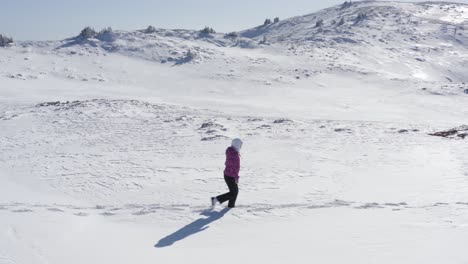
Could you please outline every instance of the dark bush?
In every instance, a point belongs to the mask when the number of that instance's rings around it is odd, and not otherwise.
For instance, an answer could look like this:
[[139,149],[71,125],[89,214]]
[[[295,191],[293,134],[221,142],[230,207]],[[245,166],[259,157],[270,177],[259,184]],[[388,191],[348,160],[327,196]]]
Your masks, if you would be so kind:
[[321,27],[325,24],[324,23],[323,19],[319,19],[316,23],[315,27]]
[[207,26],[199,32],[202,34],[206,34],[206,35],[210,34],[214,34],[217,32],[212,28]]
[[102,41],[113,41],[114,37],[113,35],[113,31],[111,27],[107,27],[107,28],[101,30],[96,36],[96,38]]
[[147,27],[144,31],[144,33],[149,34],[154,33],[156,32],[156,28],[155,27],[150,25],[150,26]]
[[0,47],[4,47],[9,46],[9,44],[13,43],[13,39],[11,38],[9,38],[0,34]]
[[85,39],[94,38],[96,35],[97,34],[95,30],[92,28],[88,26],[89,27],[85,27],[81,32],[79,36],[80,37]]
[[341,9],[345,9],[350,7],[354,4],[350,1],[348,2],[349,1],[345,1],[341,6]]
[[239,37],[239,34],[236,32],[231,32],[226,34],[225,33],[225,38],[235,38]]
[[344,18],[340,18],[342,19],[337,23],[337,27],[341,26],[345,23],[345,19]]
[[355,20],[355,24],[358,24],[362,22],[367,19],[367,15],[363,13],[359,13]]
[[271,19],[267,18],[267,20],[266,18],[263,25],[266,26],[272,23]]

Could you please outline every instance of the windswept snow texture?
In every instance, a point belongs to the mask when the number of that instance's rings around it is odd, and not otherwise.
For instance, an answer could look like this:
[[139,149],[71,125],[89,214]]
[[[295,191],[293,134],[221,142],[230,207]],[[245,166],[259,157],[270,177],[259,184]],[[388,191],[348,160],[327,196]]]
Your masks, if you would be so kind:
[[[198,31],[157,29],[154,33],[116,31],[97,38],[42,42],[21,42],[0,51],[0,264],[125,263],[286,263],[468,263],[468,160],[467,136],[468,94],[467,5],[442,2],[412,3],[363,1],[343,4],[312,14],[287,19],[231,34],[202,34]],[[210,198],[227,191],[223,178],[225,150],[235,136],[245,141],[241,153],[240,192],[236,208],[230,210],[221,204],[210,210]]]

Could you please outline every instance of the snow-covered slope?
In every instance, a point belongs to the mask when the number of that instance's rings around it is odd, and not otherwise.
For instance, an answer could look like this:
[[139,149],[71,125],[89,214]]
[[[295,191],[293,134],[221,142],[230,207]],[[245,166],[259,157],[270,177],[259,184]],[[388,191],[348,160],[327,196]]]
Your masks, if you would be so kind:
[[[220,33],[206,34],[191,30],[116,31],[88,39],[76,37],[61,41],[21,42],[0,51],[0,264],[73,263],[236,263],[305,263],[467,263],[466,246],[468,235],[468,169],[466,141],[468,91],[467,5],[447,3],[365,2],[342,4],[313,14],[288,19],[228,35]],[[207,210],[210,197],[227,191],[222,176],[225,149],[234,136],[244,140],[241,162],[240,194],[237,208],[228,210],[220,206],[213,211]]]
[[[171,65],[208,62],[222,59],[226,61],[235,62],[240,59],[231,52],[237,48],[260,49],[275,59],[271,61],[267,59],[258,61],[259,64],[272,64],[270,69],[294,78],[304,78],[319,72],[346,72],[383,75],[386,79],[412,79],[426,81],[468,82],[464,70],[467,66],[467,54],[468,38],[466,32],[468,25],[468,5],[461,4],[429,2],[425,3],[405,3],[378,1],[364,1],[345,4],[307,15],[288,19],[236,33],[234,36],[220,33],[206,34],[193,30],[174,30],[158,29],[151,33],[147,33],[143,30],[130,32],[116,31],[88,39],[76,37],[62,41],[35,43],[23,43],[19,45],[34,50],[44,50],[51,53],[76,56],[99,55],[103,56],[109,53],[116,53]],[[285,57],[290,58],[294,56],[300,72],[289,72],[292,66],[281,64]],[[189,50],[193,55],[193,60],[186,57]]]
[[[345,70],[358,71],[369,74],[382,74],[387,77],[400,78],[412,77],[423,80],[448,80],[458,82],[467,82],[465,70],[468,66],[467,52],[468,40],[466,30],[468,26],[468,5],[447,3],[405,3],[365,1],[344,4],[315,13],[290,19],[244,31],[240,35],[261,41],[265,39],[267,43],[280,43],[289,47],[290,53],[302,57],[310,57],[330,70]],[[328,54],[323,55],[324,48]]]
[[[100,33],[91,38],[86,38],[79,36],[59,41],[31,42],[24,42],[20,45],[25,48],[37,48],[46,53],[85,56],[105,56],[109,53],[117,53],[132,57],[173,65],[180,65],[188,62],[193,63],[202,62],[217,57],[224,56],[223,50],[216,47],[229,47],[252,48],[257,46],[254,41],[246,38],[238,37],[230,37],[226,34],[218,33],[203,33],[202,31],[190,30],[183,30],[155,29],[149,33],[144,30],[130,31],[121,31],[119,30]],[[188,51],[192,52],[194,56],[191,60],[186,57]]]

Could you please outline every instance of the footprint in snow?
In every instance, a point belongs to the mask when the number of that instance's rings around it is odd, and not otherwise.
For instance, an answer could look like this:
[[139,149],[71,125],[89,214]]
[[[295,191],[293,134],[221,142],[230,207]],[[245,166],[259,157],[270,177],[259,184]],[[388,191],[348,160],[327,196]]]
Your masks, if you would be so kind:
[[76,216],[83,216],[81,217],[85,216],[88,216],[89,214],[88,213],[80,212],[78,213],[73,214]]
[[22,213],[33,212],[33,210],[29,209],[16,209],[18,210],[13,210],[10,212],[18,213]]
[[117,214],[109,212],[108,212],[105,212],[101,213],[101,215],[106,216],[113,216]]
[[367,203],[365,204],[354,208],[359,209],[370,209],[379,208],[383,208],[385,207],[381,206],[377,203]]
[[133,215],[137,215],[138,216],[150,214],[155,212],[156,211],[148,210],[140,210],[142,211],[138,211],[131,214]]
[[63,212],[65,211],[58,208],[49,208],[46,210],[56,212]]
[[435,206],[445,206],[450,205],[448,203],[444,203],[438,202],[433,205]]
[[397,207],[403,205],[402,203],[386,203],[383,205],[388,206]]

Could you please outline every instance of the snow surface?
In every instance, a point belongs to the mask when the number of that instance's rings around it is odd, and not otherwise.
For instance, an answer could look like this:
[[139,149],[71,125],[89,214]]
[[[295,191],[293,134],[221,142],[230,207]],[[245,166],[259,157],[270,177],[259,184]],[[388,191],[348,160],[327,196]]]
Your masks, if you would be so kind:
[[[435,132],[467,125],[468,58],[466,28],[468,21],[467,5],[447,3],[410,3],[366,1],[332,7],[322,11],[239,32],[239,38],[219,33],[205,36],[194,30],[158,30],[154,33],[115,31],[104,38],[84,40],[77,38],[46,42],[21,42],[0,51],[0,264],[71,263],[250,263],[318,262],[326,263],[468,263],[468,168],[466,139],[430,136]],[[214,211],[208,210],[210,197],[227,191],[222,176],[225,149],[234,136],[244,140],[241,162],[240,194],[237,208],[230,210],[219,205]],[[188,49],[196,56],[187,60]],[[321,18],[324,26],[315,26]]]

